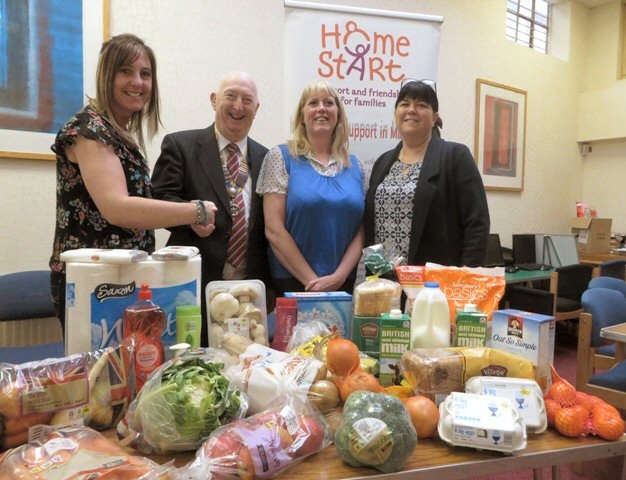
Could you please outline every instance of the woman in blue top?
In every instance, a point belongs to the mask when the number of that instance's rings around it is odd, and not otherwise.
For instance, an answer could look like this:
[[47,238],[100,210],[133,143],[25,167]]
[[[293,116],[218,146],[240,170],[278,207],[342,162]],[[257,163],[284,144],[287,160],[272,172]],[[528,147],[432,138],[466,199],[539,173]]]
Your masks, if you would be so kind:
[[273,148],[265,156],[256,191],[263,196],[266,236],[270,245],[269,254],[271,276],[277,296],[282,296],[285,291],[343,291],[352,292],[358,263],[363,245],[362,219],[364,208],[363,174],[357,158],[348,152],[348,125],[344,107],[336,90],[326,82],[317,80],[307,85],[302,92],[293,123],[293,136],[287,143]]

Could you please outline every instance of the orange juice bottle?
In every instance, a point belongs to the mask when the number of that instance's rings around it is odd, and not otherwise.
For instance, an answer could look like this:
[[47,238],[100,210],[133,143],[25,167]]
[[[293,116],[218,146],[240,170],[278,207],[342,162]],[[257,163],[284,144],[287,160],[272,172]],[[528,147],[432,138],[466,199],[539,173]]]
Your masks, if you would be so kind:
[[161,337],[165,327],[165,314],[163,310],[152,302],[152,293],[148,284],[142,283],[137,302],[125,309],[123,320],[123,336],[125,340],[129,338],[133,348],[133,355],[135,391],[139,391],[151,373],[164,362],[164,350]]

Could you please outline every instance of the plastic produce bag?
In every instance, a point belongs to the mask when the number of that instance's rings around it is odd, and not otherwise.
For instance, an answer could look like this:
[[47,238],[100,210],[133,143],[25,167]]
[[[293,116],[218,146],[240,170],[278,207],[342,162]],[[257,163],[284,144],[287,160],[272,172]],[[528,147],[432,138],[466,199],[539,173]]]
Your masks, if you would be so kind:
[[333,441],[325,419],[318,411],[308,403],[292,402],[293,397],[286,395],[276,406],[242,419],[230,423],[214,431],[197,452],[195,460],[179,469],[177,479],[204,480],[209,478],[217,480],[250,479],[265,479],[274,478],[305,458],[326,448]]
[[403,257],[392,257],[385,253],[381,244],[363,248],[363,259],[366,269],[371,273],[366,280],[355,287],[353,299],[353,312],[354,316],[371,317],[379,317],[383,313],[388,313],[395,308],[400,308],[401,295],[402,291],[399,282],[380,277],[383,275],[393,271],[395,266],[402,261]]
[[0,478],[16,480],[54,480],[103,478],[112,479],[133,479],[142,480],[155,479],[164,480],[173,478],[175,469],[171,463],[162,466],[146,458],[131,455],[100,433],[88,427],[77,427],[58,430],[52,430],[43,436],[41,440],[32,442],[6,452],[0,459]]
[[121,354],[126,347],[120,346],[95,351],[15,365],[6,363],[0,364],[0,451],[20,445],[28,441],[30,428],[36,425],[52,425],[60,427],[77,426],[89,426],[97,430],[103,430],[114,426],[124,415],[132,398],[127,378],[128,367],[123,360],[129,356]]
[[354,467],[370,467],[384,473],[399,471],[414,450],[418,440],[414,426],[403,404],[397,397],[384,393],[377,393],[362,390],[351,393],[344,405],[341,420],[334,434],[334,441],[339,457],[345,462]]
[[183,354],[165,363],[151,375],[131,404],[126,415],[117,427],[118,434],[123,442],[144,453],[163,453],[196,450],[214,429],[245,415],[247,408],[247,401],[240,391],[232,386],[229,380],[223,373],[225,363],[229,358],[225,351],[213,349],[199,349]]

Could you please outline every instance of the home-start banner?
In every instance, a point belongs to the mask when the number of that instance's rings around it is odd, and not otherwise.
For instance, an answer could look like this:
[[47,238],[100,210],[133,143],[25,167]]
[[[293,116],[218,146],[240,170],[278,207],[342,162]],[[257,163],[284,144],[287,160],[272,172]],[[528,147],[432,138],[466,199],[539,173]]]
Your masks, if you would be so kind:
[[303,87],[314,79],[325,79],[338,90],[346,108],[350,132],[350,151],[360,158],[368,175],[374,162],[380,154],[394,147],[400,140],[394,121],[394,104],[402,82],[406,78],[436,80],[442,17],[379,10],[337,6],[285,0],[285,51],[287,130],[291,133],[291,123]]

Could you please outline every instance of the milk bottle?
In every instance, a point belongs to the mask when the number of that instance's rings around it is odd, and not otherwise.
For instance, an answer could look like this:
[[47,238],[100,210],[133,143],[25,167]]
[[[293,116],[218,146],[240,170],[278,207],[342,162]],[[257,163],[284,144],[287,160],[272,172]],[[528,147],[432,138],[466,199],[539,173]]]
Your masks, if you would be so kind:
[[423,348],[446,347],[450,346],[450,337],[451,331],[449,306],[445,295],[439,287],[438,282],[425,282],[424,286],[417,296],[414,303],[411,318],[411,329],[410,344],[411,348]]

